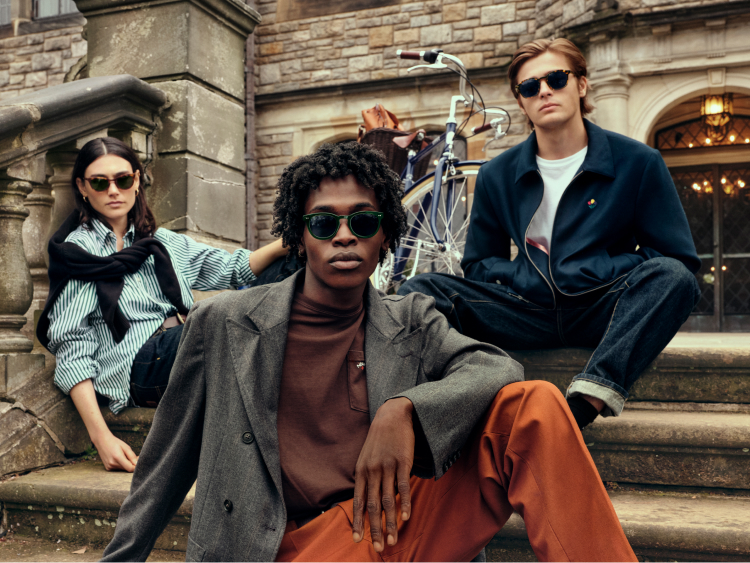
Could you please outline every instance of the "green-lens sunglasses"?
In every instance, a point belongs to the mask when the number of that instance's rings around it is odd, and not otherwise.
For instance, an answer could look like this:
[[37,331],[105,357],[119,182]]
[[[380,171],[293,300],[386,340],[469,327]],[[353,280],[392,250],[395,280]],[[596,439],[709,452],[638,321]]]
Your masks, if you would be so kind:
[[120,175],[112,179],[102,176],[95,176],[88,178],[84,178],[89,184],[94,191],[101,192],[107,190],[112,182],[114,182],[116,187],[121,190],[125,190],[129,189],[134,185],[136,172]]
[[371,238],[378,232],[383,215],[383,212],[367,211],[360,211],[347,216],[340,216],[329,213],[316,213],[305,215],[303,217],[309,232],[315,239],[322,240],[327,240],[332,238],[337,234],[340,224],[340,219],[346,219],[348,227],[353,234],[359,238]]

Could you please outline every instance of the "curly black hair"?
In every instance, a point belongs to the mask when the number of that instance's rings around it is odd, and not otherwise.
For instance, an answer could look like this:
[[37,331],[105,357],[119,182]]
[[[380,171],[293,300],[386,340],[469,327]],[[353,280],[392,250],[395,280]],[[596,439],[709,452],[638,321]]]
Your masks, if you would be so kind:
[[[381,226],[389,242],[389,249],[394,252],[407,228],[406,213],[401,203],[403,192],[399,177],[388,166],[381,151],[354,141],[335,145],[323,144],[313,154],[301,157],[285,168],[278,182],[278,194],[274,204],[272,235],[281,236],[285,246],[297,255],[302,248],[302,241],[305,225],[303,219],[305,204],[310,190],[318,189],[322,179],[328,177],[337,179],[352,175],[361,186],[374,190],[380,209],[384,214]],[[380,251],[380,263],[385,259],[388,251]]]

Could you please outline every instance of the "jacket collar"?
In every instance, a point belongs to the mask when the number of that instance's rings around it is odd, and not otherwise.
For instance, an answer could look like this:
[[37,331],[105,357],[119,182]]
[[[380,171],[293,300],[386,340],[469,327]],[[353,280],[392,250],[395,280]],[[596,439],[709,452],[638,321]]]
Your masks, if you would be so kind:
[[[584,118],[584,124],[588,138],[588,150],[583,164],[581,168],[582,170],[599,174],[613,178],[615,178],[613,157],[608,138],[604,130]],[[516,168],[515,182],[517,183],[524,175],[530,172],[535,172],[538,168],[536,160],[538,148],[535,131],[528,138],[521,146],[521,150]]]

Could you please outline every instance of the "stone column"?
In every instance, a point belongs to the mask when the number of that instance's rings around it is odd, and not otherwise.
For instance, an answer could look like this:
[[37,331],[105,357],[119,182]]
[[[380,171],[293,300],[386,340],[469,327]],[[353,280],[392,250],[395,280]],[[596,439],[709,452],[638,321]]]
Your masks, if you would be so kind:
[[33,296],[33,283],[24,251],[22,234],[23,223],[30,212],[23,206],[23,201],[32,191],[32,183],[13,178],[5,174],[0,175],[0,261],[3,267],[3,274],[0,278],[0,354],[29,353],[33,347],[32,341],[20,332],[26,322],[25,314],[31,304]]
[[49,291],[49,280],[47,272],[48,262],[47,250],[48,233],[54,199],[51,194],[52,186],[48,183],[40,185],[34,185],[32,192],[26,197],[25,206],[29,211],[29,216],[23,224],[23,244],[33,283],[33,303],[29,310],[32,314],[34,310],[43,308]]
[[619,73],[591,79],[592,86],[593,100],[596,110],[596,123],[605,129],[629,136],[628,108],[629,90],[633,80],[629,76]]
[[161,116],[161,126],[155,138],[156,157],[153,167],[153,184],[146,193],[159,225],[189,234],[197,240],[229,249],[245,244],[245,84],[244,63],[245,41],[260,19],[259,14],[238,0],[76,0],[77,6],[87,19],[88,63],[91,77],[126,73],[148,81],[168,94],[171,105]]
[[56,150],[48,153],[47,162],[52,171],[52,175],[47,179],[53,191],[54,201],[47,236],[48,241],[75,207],[75,202],[71,187],[71,179],[73,167],[77,154],[76,150]]

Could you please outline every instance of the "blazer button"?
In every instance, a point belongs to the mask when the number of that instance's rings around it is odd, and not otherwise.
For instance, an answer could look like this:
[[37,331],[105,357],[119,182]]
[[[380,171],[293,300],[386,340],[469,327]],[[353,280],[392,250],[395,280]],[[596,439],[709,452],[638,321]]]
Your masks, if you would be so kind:
[[233,508],[233,504],[232,501],[227,499],[227,500],[224,501],[224,508],[227,513],[231,512]]
[[246,444],[250,444],[255,440],[254,436],[252,432],[245,432],[242,436],[242,441]]

